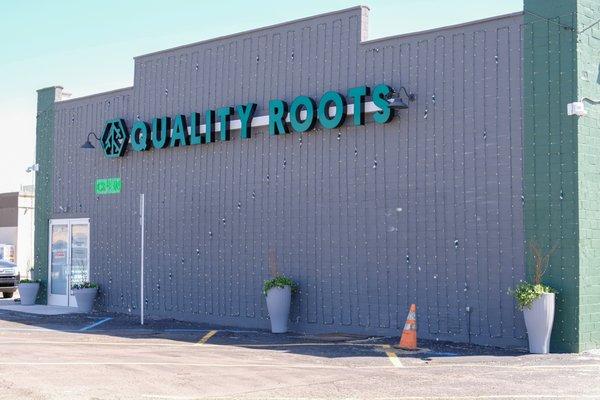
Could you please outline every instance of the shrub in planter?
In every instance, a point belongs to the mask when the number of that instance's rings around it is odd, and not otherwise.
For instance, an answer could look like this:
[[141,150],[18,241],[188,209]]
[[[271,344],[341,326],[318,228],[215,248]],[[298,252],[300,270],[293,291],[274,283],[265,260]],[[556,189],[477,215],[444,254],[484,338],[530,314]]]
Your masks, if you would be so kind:
[[71,288],[75,297],[77,304],[79,310],[83,312],[91,312],[96,295],[97,295],[98,285],[94,283],[89,282],[85,282],[80,284],[74,284]]
[[553,288],[542,284],[541,280],[547,269],[550,256],[556,250],[556,246],[552,249],[547,254],[543,254],[541,250],[537,244],[533,243],[530,248],[534,258],[534,272],[533,283],[523,282],[511,291],[518,304],[518,307],[523,310],[526,327],[528,335],[529,347],[529,351],[532,353],[544,354],[549,352],[549,346],[552,327],[554,318],[555,304],[555,292]]
[[264,282],[263,291],[266,296],[266,301],[271,323],[271,329],[272,333],[286,333],[288,328],[287,329],[291,299],[291,294],[297,292],[297,284],[291,279],[281,275]]
[[34,305],[36,300],[39,289],[40,284],[40,280],[22,279],[19,284],[18,287],[21,305]]

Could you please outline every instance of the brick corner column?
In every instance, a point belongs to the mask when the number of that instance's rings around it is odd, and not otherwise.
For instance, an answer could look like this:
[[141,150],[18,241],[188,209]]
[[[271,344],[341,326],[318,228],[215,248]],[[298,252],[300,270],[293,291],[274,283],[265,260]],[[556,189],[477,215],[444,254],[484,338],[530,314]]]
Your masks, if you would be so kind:
[[[525,0],[522,52],[523,66],[523,177],[525,238],[528,243],[536,243],[546,251],[557,244],[558,250],[552,255],[544,282],[557,290],[556,313],[550,349],[555,352],[579,352],[587,349],[600,347],[600,311],[600,281],[600,106],[587,102],[588,115],[581,117],[567,115],[567,104],[587,97],[600,100],[600,69],[597,58],[600,48],[600,27],[585,28],[600,18],[600,6],[596,0]],[[526,253],[527,271],[530,276],[533,269],[533,259],[528,249]]]

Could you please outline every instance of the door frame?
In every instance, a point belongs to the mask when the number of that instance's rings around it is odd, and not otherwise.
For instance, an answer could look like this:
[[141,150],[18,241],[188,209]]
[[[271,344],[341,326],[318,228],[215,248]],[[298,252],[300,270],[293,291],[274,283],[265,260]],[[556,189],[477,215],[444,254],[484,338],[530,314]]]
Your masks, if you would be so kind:
[[[48,267],[47,302],[48,305],[55,305],[62,306],[77,307],[76,301],[71,289],[71,274],[72,264],[71,266],[72,225],[88,225],[87,250],[87,261],[88,259],[87,271],[88,277],[90,273],[90,249],[91,239],[90,218],[68,218],[66,219],[50,219],[48,230],[49,234],[48,241]],[[55,225],[67,225],[67,284],[67,295],[51,294],[52,252],[52,227]]]

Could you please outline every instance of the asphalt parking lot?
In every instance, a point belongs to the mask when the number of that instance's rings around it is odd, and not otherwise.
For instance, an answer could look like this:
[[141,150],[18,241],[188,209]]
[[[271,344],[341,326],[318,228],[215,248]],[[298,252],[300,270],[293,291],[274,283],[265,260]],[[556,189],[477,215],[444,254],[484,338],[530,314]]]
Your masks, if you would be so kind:
[[554,398],[577,399],[600,399],[600,354],[535,356],[520,352],[444,343],[420,342],[422,350],[414,354],[391,348],[398,338],[374,338],[338,335],[312,336],[295,334],[275,335],[266,332],[230,329],[164,320],[150,320],[142,328],[133,317],[111,314],[40,316],[1,310],[0,315],[0,399],[333,399],[541,399]]

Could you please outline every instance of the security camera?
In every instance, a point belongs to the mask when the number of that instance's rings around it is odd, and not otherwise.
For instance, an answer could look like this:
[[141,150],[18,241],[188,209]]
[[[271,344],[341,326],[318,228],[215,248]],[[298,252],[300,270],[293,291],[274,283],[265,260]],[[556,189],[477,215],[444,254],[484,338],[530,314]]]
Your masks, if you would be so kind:
[[29,173],[36,171],[35,172],[39,171],[39,164],[37,163],[32,165],[28,167],[27,166],[26,172]]

